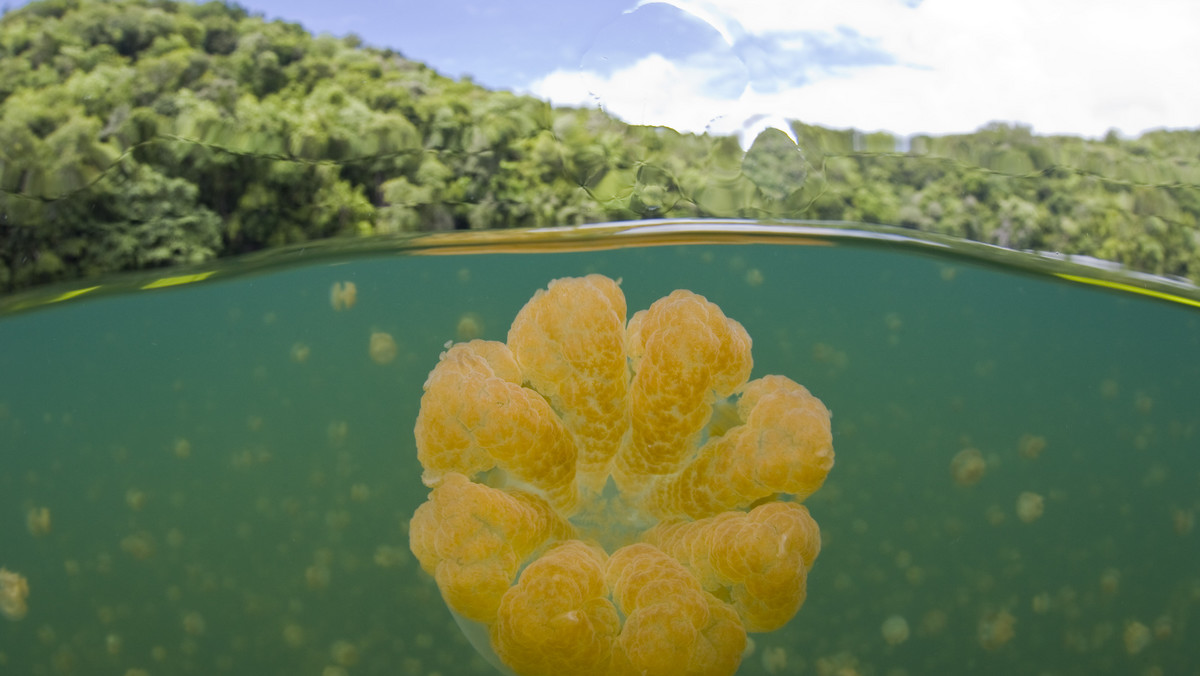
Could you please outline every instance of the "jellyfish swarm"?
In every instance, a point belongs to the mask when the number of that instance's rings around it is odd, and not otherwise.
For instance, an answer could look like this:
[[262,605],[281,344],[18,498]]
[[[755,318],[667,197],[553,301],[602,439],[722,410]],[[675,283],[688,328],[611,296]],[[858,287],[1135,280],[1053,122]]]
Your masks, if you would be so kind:
[[738,668],[749,632],[774,632],[795,615],[805,599],[807,575],[821,547],[818,526],[801,502],[821,486],[834,461],[829,410],[803,387],[780,375],[748,381],[752,368],[751,339],[742,326],[700,295],[679,289],[626,321],[626,302],[617,282],[599,275],[555,280],[533,297],[516,316],[505,343],[477,340],[450,346],[427,379],[414,433],[425,484],[433,490],[410,522],[410,547],[475,646],[504,672],[520,674],[731,674]]

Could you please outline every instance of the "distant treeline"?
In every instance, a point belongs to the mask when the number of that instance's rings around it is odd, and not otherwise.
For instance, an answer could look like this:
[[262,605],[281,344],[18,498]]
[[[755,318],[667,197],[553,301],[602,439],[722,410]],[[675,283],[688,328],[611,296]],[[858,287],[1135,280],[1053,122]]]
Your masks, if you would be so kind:
[[1005,246],[1092,255],[1148,271],[1200,279],[1200,131],[1160,131],[1130,141],[1111,134],[1102,141],[1035,136],[1028,128],[994,125],[968,135],[913,138],[902,148],[891,135],[830,130],[794,122],[798,146],[780,131],[766,132],[744,153],[735,139],[625,125],[598,111],[551,107],[538,100],[447,78],[393,51],[363,47],[356,38],[313,37],[296,24],[266,21],[233,4],[142,0],[41,0],[0,18],[0,291],[123,270],[187,263],[319,238],[449,229],[549,226],[634,218],[675,217],[813,218],[872,222],[950,234]]

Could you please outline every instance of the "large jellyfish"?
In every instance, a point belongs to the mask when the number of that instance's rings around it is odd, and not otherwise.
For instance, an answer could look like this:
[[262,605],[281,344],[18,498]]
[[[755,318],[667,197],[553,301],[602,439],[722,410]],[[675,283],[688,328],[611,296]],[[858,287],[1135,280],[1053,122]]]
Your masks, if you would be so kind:
[[617,282],[599,275],[554,280],[527,303],[514,320],[506,343],[476,340],[451,346],[427,378],[414,433],[424,481],[432,490],[411,521],[410,547],[477,649],[503,671],[518,674],[732,674],[738,667],[750,632],[774,632],[795,615],[805,599],[807,574],[820,550],[819,528],[801,502],[821,486],[834,461],[829,410],[804,387],[780,375],[748,381],[752,368],[751,339],[743,327],[702,296],[679,289],[626,321],[626,302]]

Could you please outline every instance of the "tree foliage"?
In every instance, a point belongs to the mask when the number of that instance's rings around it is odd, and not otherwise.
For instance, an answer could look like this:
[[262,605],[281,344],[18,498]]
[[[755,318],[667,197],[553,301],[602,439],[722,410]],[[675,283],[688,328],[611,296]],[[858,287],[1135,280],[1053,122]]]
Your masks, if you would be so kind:
[[548,226],[633,218],[683,217],[809,218],[863,221],[945,233],[1004,246],[1092,255],[1148,271],[1200,279],[1200,131],[1156,131],[1131,140],[1112,134],[1100,141],[1034,135],[1027,127],[992,125],[968,135],[913,138],[903,149],[893,136],[792,124],[797,143],[780,130],[767,130],[745,152],[734,139],[622,124],[600,111],[552,107],[541,101],[446,78],[394,51],[363,47],[356,37],[311,36],[296,24],[265,20],[233,4],[154,0],[40,0],[0,18],[0,290],[121,270],[187,263],[319,238],[447,229]]

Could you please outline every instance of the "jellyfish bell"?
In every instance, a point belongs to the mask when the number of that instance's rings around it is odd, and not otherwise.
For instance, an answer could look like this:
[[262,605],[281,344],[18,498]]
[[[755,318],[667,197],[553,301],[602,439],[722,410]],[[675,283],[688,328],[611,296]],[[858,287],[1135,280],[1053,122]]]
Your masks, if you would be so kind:
[[410,522],[410,549],[434,580],[463,633],[482,656],[505,674],[733,674],[742,659],[750,632],[772,632],[787,623],[805,601],[807,576],[820,550],[819,528],[801,501],[821,487],[834,459],[828,409],[805,388],[781,375],[751,380],[751,340],[743,327],[702,296],[678,290],[627,320],[624,296],[617,282],[599,275],[553,280],[518,313],[505,342],[477,340],[449,346],[426,381],[414,434],[429,496]]

